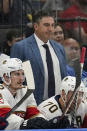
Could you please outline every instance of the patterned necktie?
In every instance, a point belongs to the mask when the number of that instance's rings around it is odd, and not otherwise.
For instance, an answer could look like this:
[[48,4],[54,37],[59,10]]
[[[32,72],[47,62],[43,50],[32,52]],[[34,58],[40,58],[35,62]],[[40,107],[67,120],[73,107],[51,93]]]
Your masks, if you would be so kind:
[[46,59],[48,72],[48,97],[53,97],[51,96],[55,95],[55,81],[53,68],[53,64],[51,56],[48,45],[46,44],[43,45],[43,46],[46,50]]

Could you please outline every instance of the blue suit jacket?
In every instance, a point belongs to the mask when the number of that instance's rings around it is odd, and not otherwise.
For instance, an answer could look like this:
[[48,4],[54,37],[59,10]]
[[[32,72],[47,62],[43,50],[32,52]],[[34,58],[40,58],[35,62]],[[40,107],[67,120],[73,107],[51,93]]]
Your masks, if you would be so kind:
[[[11,52],[11,57],[13,57],[21,59],[23,61],[30,60],[32,67],[34,76],[35,84],[35,89],[34,93],[37,104],[41,103],[43,101],[44,87],[44,69],[42,60],[39,49],[38,48],[34,35],[33,35],[29,37],[19,42],[18,42],[12,47]],[[50,42],[59,60],[61,73],[61,77],[64,78],[66,75],[66,61],[64,48],[59,44],[52,40],[50,40]]]

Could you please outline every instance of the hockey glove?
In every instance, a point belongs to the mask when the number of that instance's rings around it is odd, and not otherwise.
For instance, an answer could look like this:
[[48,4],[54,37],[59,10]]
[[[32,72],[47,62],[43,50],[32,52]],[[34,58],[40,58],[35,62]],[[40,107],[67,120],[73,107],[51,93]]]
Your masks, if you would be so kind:
[[52,129],[59,129],[70,128],[70,124],[69,120],[67,116],[65,116],[61,119],[60,117],[56,117],[50,120],[49,122],[51,126]]
[[4,130],[8,125],[8,122],[2,117],[0,117],[0,130]]
[[43,118],[39,117],[37,117],[29,120],[25,120],[20,127],[20,129],[49,129],[49,126],[48,121]]

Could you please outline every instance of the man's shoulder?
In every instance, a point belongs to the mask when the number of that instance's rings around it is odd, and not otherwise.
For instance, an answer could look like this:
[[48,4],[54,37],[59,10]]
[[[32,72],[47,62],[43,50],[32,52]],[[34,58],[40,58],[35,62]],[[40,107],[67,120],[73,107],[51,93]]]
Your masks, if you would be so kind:
[[61,47],[62,47],[62,45],[54,40],[50,40],[50,42],[56,46]]
[[16,42],[15,46],[16,45],[21,45],[19,44],[24,45],[26,44],[24,43],[28,43],[34,39],[34,35],[32,35],[20,41]]
[[51,45],[55,47],[57,49],[64,50],[63,44],[62,46],[60,43],[59,43],[53,40],[50,40]]

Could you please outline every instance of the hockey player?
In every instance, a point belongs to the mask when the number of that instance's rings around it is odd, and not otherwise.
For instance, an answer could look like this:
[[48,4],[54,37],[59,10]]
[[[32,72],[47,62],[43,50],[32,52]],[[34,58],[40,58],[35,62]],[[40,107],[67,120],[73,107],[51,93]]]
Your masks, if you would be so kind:
[[[3,82],[4,83],[0,85],[0,115],[1,117],[5,117],[5,116],[14,106],[15,105],[20,101],[27,91],[27,87],[22,85],[24,84],[23,83],[25,79],[24,73],[21,60],[20,60],[16,58],[9,58],[11,59],[7,59],[2,62],[0,66],[1,71],[0,72],[1,77]],[[38,115],[39,116],[43,117],[40,113],[38,109],[37,110],[37,105],[33,95],[32,93],[21,105],[21,106],[18,107],[16,111],[12,114],[10,116],[7,120],[9,124],[8,125],[7,129],[19,129],[20,125],[22,124],[24,120],[32,118],[33,115],[34,117]]]
[[[0,129],[4,129],[5,128],[6,130],[9,129],[42,129],[51,128],[55,128],[55,123],[53,123],[53,120],[49,121],[44,117],[43,113],[39,113],[41,112],[37,109],[37,105],[33,95],[33,92],[15,111],[5,120],[4,118],[8,113],[23,97],[26,94],[27,90],[27,86],[24,86],[23,83],[25,79],[24,72],[22,65],[22,61],[16,58],[10,58],[5,60],[0,63],[0,75],[2,79],[3,82],[4,83],[0,85]],[[66,121],[66,125],[64,126],[66,129],[67,123],[69,126],[69,122],[66,117],[62,120]],[[8,126],[6,128],[4,127],[8,124]],[[59,120],[58,123],[56,123],[58,126]],[[7,123],[6,121],[7,119]]]
[[[65,77],[62,81],[60,91],[60,95],[58,95],[54,96],[43,102],[38,106],[38,108],[44,115],[49,120],[58,116],[62,116],[62,114],[70,99],[71,95],[72,95],[75,88],[75,77],[69,76]],[[77,103],[75,103],[74,104],[74,100],[72,103],[66,115],[67,115],[70,122],[71,124],[72,120],[72,112],[74,113],[76,109],[76,114],[74,114],[75,116],[74,123],[74,127],[78,128],[79,127],[83,124],[83,122],[85,114],[85,109],[86,107],[84,102],[82,98],[83,98],[84,90],[85,92],[85,87],[83,83],[81,81],[81,84],[79,88],[77,99]],[[76,106],[74,105],[76,104]]]

